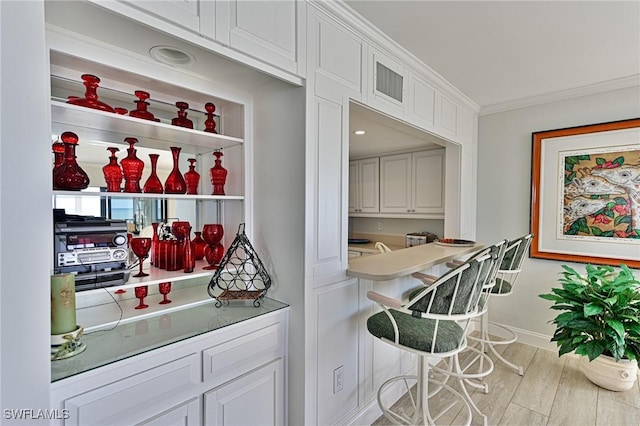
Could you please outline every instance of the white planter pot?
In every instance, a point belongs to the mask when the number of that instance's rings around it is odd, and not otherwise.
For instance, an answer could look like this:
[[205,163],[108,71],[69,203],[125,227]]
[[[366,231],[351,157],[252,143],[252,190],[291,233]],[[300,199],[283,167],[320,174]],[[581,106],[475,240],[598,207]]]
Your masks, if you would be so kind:
[[614,358],[602,355],[590,362],[588,356],[582,356],[581,363],[582,371],[589,380],[595,384],[603,388],[614,391],[625,391],[631,389],[636,381],[638,370],[637,361],[621,360],[616,362]]

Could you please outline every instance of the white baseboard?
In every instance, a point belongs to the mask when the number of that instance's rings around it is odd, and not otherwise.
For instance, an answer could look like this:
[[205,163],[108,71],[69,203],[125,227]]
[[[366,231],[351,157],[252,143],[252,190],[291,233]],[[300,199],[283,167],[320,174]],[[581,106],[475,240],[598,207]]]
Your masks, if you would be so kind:
[[[557,353],[558,349],[556,343],[551,341],[551,336],[546,335],[526,330],[504,325],[499,323],[494,323],[500,326],[510,329],[517,335],[518,342],[541,349],[552,351]],[[500,334],[500,328],[497,328],[489,330],[498,337],[508,338],[512,336]],[[479,322],[473,322],[471,331],[479,331]]]

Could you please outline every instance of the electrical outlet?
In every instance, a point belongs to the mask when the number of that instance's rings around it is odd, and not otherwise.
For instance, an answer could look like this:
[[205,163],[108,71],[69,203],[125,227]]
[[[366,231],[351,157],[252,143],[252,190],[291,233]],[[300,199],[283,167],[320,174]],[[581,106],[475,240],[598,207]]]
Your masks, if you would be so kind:
[[334,369],[333,386],[333,393],[335,394],[343,390],[344,386],[344,366],[337,367],[339,368]]
[[379,230],[383,230],[383,223],[382,221],[378,221],[377,224],[378,231]]

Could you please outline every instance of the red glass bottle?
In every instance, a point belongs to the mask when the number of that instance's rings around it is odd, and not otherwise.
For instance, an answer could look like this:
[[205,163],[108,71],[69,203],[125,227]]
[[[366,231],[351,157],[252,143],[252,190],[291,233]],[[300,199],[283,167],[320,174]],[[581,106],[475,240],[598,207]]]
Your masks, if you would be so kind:
[[216,108],[214,104],[210,102],[205,104],[205,110],[206,110],[205,114],[207,118],[205,122],[205,127],[204,131],[211,133],[217,133],[216,128],[216,123],[214,117],[214,112]]
[[207,247],[207,244],[201,236],[201,231],[194,231],[195,237],[191,241],[191,245],[195,260],[202,260],[204,257],[205,248]]
[[90,181],[88,176],[82,168],[77,164],[75,152],[78,141],[78,136],[72,132],[64,132],[61,136],[65,149],[64,159],[62,164],[56,169],[53,175],[53,188],[63,190],[79,190],[87,188]]
[[214,166],[210,170],[210,178],[213,189],[212,195],[225,195],[224,186],[226,182],[227,171],[221,164],[221,158],[223,155],[221,151],[216,151],[212,153],[216,157]]
[[67,102],[68,103],[85,107],[111,112],[115,112],[114,108],[103,102],[98,100],[97,90],[100,80],[97,76],[89,74],[83,74],[81,77],[86,88],[85,93],[85,98],[81,98],[73,96],[69,96]]
[[145,163],[136,156],[136,150],[134,146],[138,141],[136,138],[128,137],[124,139],[130,146],[127,150],[128,156],[120,161],[124,175],[125,183],[124,188],[124,192],[129,193],[141,193],[140,183]]
[[121,168],[117,161],[116,153],[120,150],[116,147],[108,147],[107,150],[111,152],[111,156],[109,158],[109,163],[102,168],[103,173],[107,184],[107,192],[121,192],[121,185],[123,178],[123,173]]
[[190,273],[194,271],[195,267],[195,259],[191,245],[189,237],[191,232],[191,226],[189,226],[186,233],[186,237],[184,240],[183,247],[184,251],[183,256],[183,271],[186,273]]
[[189,107],[188,103],[179,101],[174,104],[179,108],[178,113],[177,111],[178,116],[172,119],[172,125],[193,129],[193,122],[187,118],[187,113],[185,110]]
[[159,260],[158,262],[159,254],[159,239],[158,230],[159,222],[152,222],[153,235],[152,238],[152,245],[150,253],[150,264],[158,268]]
[[154,121],[161,121],[158,119],[156,119],[154,115],[147,110],[149,103],[145,100],[149,99],[150,95],[147,91],[137,90],[133,93],[139,98],[133,102],[137,105],[137,109],[129,112],[129,116]]
[[186,182],[187,190],[187,194],[197,195],[198,191],[198,187],[200,178],[200,174],[195,170],[196,159],[190,157],[188,160],[190,164],[189,167],[189,171],[184,174],[184,178]]
[[53,165],[54,170],[60,166],[61,166],[64,160],[64,156],[65,148],[63,143],[58,140],[52,144],[52,151],[54,155],[54,167]]
[[186,183],[182,175],[179,170],[179,156],[181,149],[180,147],[170,147],[172,152],[173,162],[173,168],[171,172],[167,178],[164,187],[165,193],[170,194],[185,194],[187,190]]
[[159,154],[149,154],[150,159],[151,163],[151,173],[145,183],[143,188],[143,192],[148,193],[152,193],[163,194],[163,187],[162,183],[157,175],[156,171]]

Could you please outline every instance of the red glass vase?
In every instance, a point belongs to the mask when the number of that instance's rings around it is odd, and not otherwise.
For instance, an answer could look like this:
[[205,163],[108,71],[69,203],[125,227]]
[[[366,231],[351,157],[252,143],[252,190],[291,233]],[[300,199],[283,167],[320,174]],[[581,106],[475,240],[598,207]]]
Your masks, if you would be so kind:
[[221,151],[216,151],[212,153],[216,157],[214,166],[210,170],[210,178],[213,189],[212,195],[225,195],[224,186],[226,182],[227,171],[221,164],[221,158],[223,155]]
[[135,90],[134,95],[139,98],[133,102],[137,105],[137,109],[129,112],[129,116],[154,121],[161,121],[155,117],[152,113],[148,111],[149,102],[145,101],[150,98],[150,94],[148,92],[140,90]]
[[196,159],[190,157],[188,160],[190,164],[189,167],[189,171],[184,174],[184,178],[186,182],[187,190],[187,194],[196,195],[198,194],[198,187],[200,179],[200,175],[196,170],[195,172],[195,167]]
[[204,257],[205,248],[207,247],[207,244],[201,236],[201,231],[194,231],[195,237],[191,240],[192,252],[193,250],[195,260],[202,260]]
[[152,245],[150,253],[150,264],[158,268],[159,240],[160,242],[158,232],[159,222],[153,222],[152,225],[153,232],[152,241]]
[[202,235],[204,240],[207,244],[205,251],[205,256],[209,265],[202,268],[208,270],[217,269],[219,264],[223,257],[224,253],[224,248],[221,242],[224,235],[224,230],[222,224],[206,224],[203,226]]
[[64,132],[61,137],[65,150],[63,163],[56,169],[53,175],[53,188],[63,190],[79,190],[87,188],[90,181],[88,176],[82,168],[77,164],[75,152],[78,141],[78,136],[72,132]]
[[136,156],[136,150],[134,146],[138,141],[136,138],[130,137],[123,139],[131,146],[127,149],[128,155],[126,158],[122,159],[120,163],[124,174],[125,183],[124,188],[124,192],[129,193],[141,193],[140,183],[145,163]]
[[120,150],[116,147],[108,147],[107,150],[111,152],[111,156],[109,158],[109,163],[102,168],[103,174],[105,178],[107,185],[107,192],[121,192],[121,185],[123,178],[123,173],[121,168],[117,161],[116,153]]
[[205,115],[208,117],[205,121],[205,127],[204,132],[217,133],[216,128],[216,123],[214,117],[214,112],[216,108],[214,104],[210,102],[205,104],[205,111],[206,109]]
[[103,102],[98,100],[97,90],[100,80],[97,76],[89,74],[83,74],[81,77],[86,88],[85,93],[85,98],[81,98],[73,96],[69,96],[67,102],[68,103],[85,107],[111,112],[115,112],[114,108]]
[[190,273],[194,271],[195,267],[195,259],[190,241],[191,226],[189,226],[185,229],[186,237],[183,241],[183,271],[186,273]]
[[187,113],[185,110],[189,107],[188,103],[179,101],[174,104],[179,108],[178,113],[177,111],[178,116],[172,119],[172,125],[193,129],[193,122],[187,118]]
[[164,187],[165,193],[170,194],[185,194],[187,190],[187,186],[185,181],[182,175],[179,170],[179,156],[181,149],[180,147],[171,147],[172,154],[173,160],[173,168],[171,172],[167,178]]
[[157,175],[156,171],[159,154],[149,154],[150,159],[151,163],[151,173],[145,183],[142,191],[146,193],[150,193],[163,194],[163,187],[162,183]]

